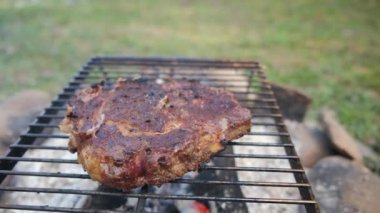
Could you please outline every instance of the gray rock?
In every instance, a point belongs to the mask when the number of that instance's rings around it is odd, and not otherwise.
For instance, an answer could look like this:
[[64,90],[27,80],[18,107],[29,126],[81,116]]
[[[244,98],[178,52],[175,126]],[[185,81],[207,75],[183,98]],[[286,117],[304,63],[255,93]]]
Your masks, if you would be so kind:
[[39,91],[28,90],[17,94],[15,96],[11,97],[0,104],[0,111],[2,112],[0,115],[0,154],[4,154],[8,146],[14,142],[23,131],[25,131],[29,123],[33,121],[37,115],[39,115],[43,110],[50,103],[50,98],[48,94],[43,92]]
[[303,166],[311,168],[316,162],[322,158],[333,154],[333,149],[330,144],[329,140],[324,134],[324,133],[319,130],[314,128],[312,129],[303,123],[298,122],[289,120],[285,120],[285,123],[295,145],[297,153],[300,157]]
[[362,158],[367,158],[373,161],[378,161],[380,160],[379,156],[375,153],[375,151],[368,146],[360,142],[356,141],[356,145],[357,145],[360,151],[362,156],[364,157]]
[[357,161],[362,162],[363,158],[362,154],[357,144],[357,142],[338,121],[333,111],[326,109],[321,112],[321,122],[333,145],[338,152],[344,156]]
[[332,213],[339,212],[351,212],[376,213],[380,208],[380,203],[378,200],[380,196],[380,178],[372,173],[366,168],[358,162],[351,161],[342,157],[336,156],[332,157],[327,157],[319,161],[308,174],[313,187],[314,192],[321,208],[322,212]]
[[280,85],[282,86],[272,83],[271,82],[272,89],[277,100],[280,110],[284,117],[289,119],[298,121],[302,121],[304,117],[311,102],[311,98],[307,96],[298,90],[294,88],[288,86]]

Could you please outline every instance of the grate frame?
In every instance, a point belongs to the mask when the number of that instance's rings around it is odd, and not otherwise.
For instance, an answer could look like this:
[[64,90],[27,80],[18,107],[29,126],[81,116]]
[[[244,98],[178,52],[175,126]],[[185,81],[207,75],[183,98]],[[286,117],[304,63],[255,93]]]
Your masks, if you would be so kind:
[[[311,187],[286,127],[270,85],[260,64],[254,61],[220,60],[185,58],[165,58],[153,57],[147,58],[120,56],[98,56],[90,59],[63,89],[61,93],[54,99],[49,107],[29,126],[29,130],[20,136],[19,140],[11,146],[7,155],[0,158],[0,192],[28,192],[74,194],[133,197],[138,199],[134,212],[143,212],[146,199],[171,199],[192,200],[201,199],[213,201],[249,202],[258,203],[283,204],[293,204],[305,206],[307,212],[319,212],[319,208],[312,191]],[[226,154],[220,153],[215,157],[234,158],[281,159],[289,161],[290,168],[244,167],[227,167],[203,165],[200,170],[223,170],[255,172],[290,173],[294,175],[295,183],[256,181],[242,181],[203,180],[180,179],[172,182],[176,183],[197,184],[217,184],[266,187],[296,187],[300,194],[300,199],[260,198],[228,197],[187,195],[162,195],[148,193],[147,187],[143,187],[139,192],[129,193],[103,192],[92,190],[60,189],[48,188],[25,188],[3,185],[6,176],[37,176],[49,178],[53,177],[60,178],[72,178],[89,179],[88,174],[44,172],[15,171],[14,167],[19,162],[39,162],[61,164],[76,164],[76,160],[68,160],[56,158],[34,158],[22,157],[26,151],[35,149],[48,150],[67,150],[66,146],[50,146],[36,144],[36,139],[47,139],[51,138],[68,139],[68,135],[53,133],[43,133],[47,129],[58,129],[58,122],[64,117],[60,114],[66,110],[65,104],[78,90],[83,89],[86,85],[104,80],[106,84],[114,81],[121,76],[125,77],[142,74],[146,68],[153,69],[163,68],[169,70],[164,78],[175,78],[177,74],[181,77],[202,80],[206,77],[196,70],[205,70],[210,73],[214,70],[245,70],[248,84],[241,86],[229,86],[225,89],[237,89],[234,93],[246,97],[253,94],[255,98],[240,98],[240,102],[247,105],[253,113],[252,126],[271,126],[277,130],[272,132],[262,132],[258,131],[249,133],[248,135],[260,136],[272,136],[279,137],[282,142],[259,142],[255,141],[231,142],[226,146],[273,147],[284,148],[286,155],[254,154]],[[0,203],[0,209],[11,209],[62,212],[85,212],[82,209],[47,206]],[[208,78],[208,85],[219,87],[227,87],[227,82]],[[230,77],[229,83],[234,82],[239,83],[242,79],[234,79],[234,72],[226,73],[217,75]],[[155,79],[160,77],[161,73],[158,69],[156,73],[147,73],[142,77]],[[256,121],[256,118],[270,118],[275,122]],[[85,210],[86,212],[93,212],[98,210]],[[98,75],[92,76],[95,72]]]

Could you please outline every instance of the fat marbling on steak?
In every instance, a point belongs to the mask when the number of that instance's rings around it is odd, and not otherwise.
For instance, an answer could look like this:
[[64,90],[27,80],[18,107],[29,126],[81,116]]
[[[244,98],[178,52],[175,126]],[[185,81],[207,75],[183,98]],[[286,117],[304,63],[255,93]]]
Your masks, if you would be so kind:
[[79,161],[89,174],[91,178],[107,186],[127,190],[147,184],[152,185],[162,184],[180,177],[189,171],[197,170],[202,163],[209,161],[211,157],[223,148],[225,142],[238,138],[250,131],[251,121],[251,114],[249,110],[241,106],[231,93],[224,90],[210,87],[193,82],[183,81],[171,81],[161,84],[140,80],[131,80],[119,79],[112,88],[106,89],[102,84],[98,84],[81,92],[68,102],[66,115],[60,126],[61,130],[70,134],[69,150],[77,153]]

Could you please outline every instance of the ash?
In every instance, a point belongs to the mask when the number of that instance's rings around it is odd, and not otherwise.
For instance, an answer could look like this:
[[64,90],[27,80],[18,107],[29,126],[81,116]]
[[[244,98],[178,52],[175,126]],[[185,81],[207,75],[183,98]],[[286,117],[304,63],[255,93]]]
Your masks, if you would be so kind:
[[[254,198],[270,198],[293,199],[300,199],[301,197],[297,188],[283,187],[246,187],[242,186],[242,191],[245,197]],[[296,183],[293,174],[289,173],[254,172],[254,173],[238,171],[238,177],[240,181],[251,181],[274,182],[281,182]],[[235,161],[237,167],[255,167],[278,168],[291,168],[287,159],[254,159],[236,158]],[[247,203],[249,212],[298,212],[299,206],[295,205],[273,204]],[[233,146],[234,153],[245,154],[257,154],[280,155],[286,155],[285,151],[283,147],[267,147]],[[235,141],[245,141],[266,142],[270,143],[279,142],[279,138],[271,136],[259,136],[247,135]],[[261,126],[257,127],[253,126],[251,130],[253,132],[273,132],[270,127],[263,127]],[[255,120],[255,121],[259,122],[261,121]]]

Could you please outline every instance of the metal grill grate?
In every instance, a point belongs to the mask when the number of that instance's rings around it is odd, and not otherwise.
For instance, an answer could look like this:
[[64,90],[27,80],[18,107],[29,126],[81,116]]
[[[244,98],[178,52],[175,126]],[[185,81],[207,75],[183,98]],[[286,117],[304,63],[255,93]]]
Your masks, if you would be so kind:
[[[224,202],[228,203],[235,202],[246,203],[250,210],[264,205],[273,206],[295,206],[299,208],[304,208],[309,212],[319,212],[318,205],[315,200],[310,186],[285,126],[270,85],[266,80],[265,76],[258,63],[251,61],[206,60],[194,59],[141,58],[126,57],[97,57],[90,60],[69,83],[46,110],[30,127],[28,132],[22,135],[16,144],[12,145],[7,156],[1,158],[0,165],[0,176],[2,196],[16,197],[23,196],[24,201],[20,202],[16,199],[0,203],[0,208],[5,209],[74,212],[93,212],[98,210],[68,207],[60,203],[51,202],[49,198],[56,194],[62,195],[120,197],[135,198],[136,202],[131,211],[138,212],[147,211],[145,207],[147,200],[200,200]],[[235,180],[217,179],[202,180],[189,178],[182,178],[172,182],[172,184],[187,184],[201,187],[207,185],[228,187],[235,186],[240,186],[244,195],[238,196],[226,196],[222,194],[214,194],[206,195],[173,193],[169,194],[152,192],[148,187],[126,193],[114,191],[99,191],[81,182],[91,182],[88,175],[82,171],[76,160],[76,156],[68,154],[66,146],[68,136],[58,132],[58,124],[64,115],[66,101],[78,91],[102,80],[110,84],[119,77],[142,78],[164,81],[168,79],[184,79],[197,80],[204,84],[224,88],[234,93],[243,105],[251,110],[253,114],[252,123],[252,132],[239,139],[227,144],[227,148],[234,151],[229,152],[225,151],[218,154],[215,158],[224,160],[233,159],[236,165],[214,165],[206,164],[201,167],[200,174],[212,171],[234,172],[239,178]],[[36,183],[69,180],[77,181],[68,183],[63,186],[55,183],[54,187],[41,187]],[[38,178],[27,181],[24,185],[5,184],[7,179],[19,179],[31,177]],[[34,198],[48,194],[38,203],[28,203],[26,198],[30,197]],[[37,171],[31,169],[36,163],[41,169]],[[261,195],[254,192],[266,192]],[[278,190],[271,193],[272,188]]]

